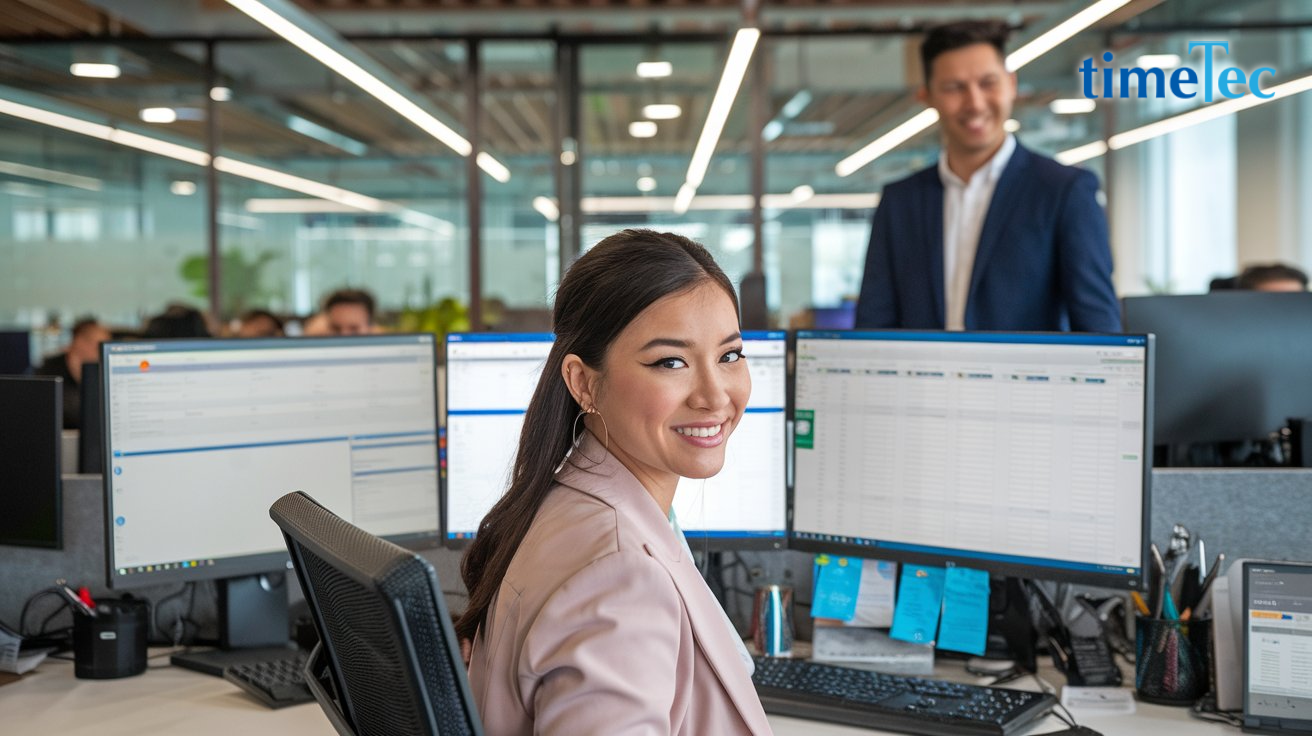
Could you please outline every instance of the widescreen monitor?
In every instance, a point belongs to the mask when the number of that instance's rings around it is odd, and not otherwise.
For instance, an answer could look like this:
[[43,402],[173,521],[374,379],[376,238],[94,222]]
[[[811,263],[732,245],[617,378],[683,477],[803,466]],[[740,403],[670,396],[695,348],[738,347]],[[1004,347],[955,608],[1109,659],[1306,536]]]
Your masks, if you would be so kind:
[[99,363],[83,363],[79,387],[78,472],[82,474],[102,474],[104,467],[103,412],[102,405],[103,390]]
[[878,331],[833,332],[801,331],[797,334],[794,410],[795,480],[790,548],[936,565],[957,565],[1006,575],[1127,588],[1140,588],[1147,546],[1152,336],[1139,335],[1024,334]]
[[1312,294],[1233,291],[1202,295],[1134,297],[1123,300],[1126,330],[1156,334],[1157,344],[1154,432],[1156,445],[1166,445],[1263,439],[1286,424],[1288,418],[1312,418],[1312,380],[1308,379],[1312,358]]
[[[506,490],[525,412],[553,342],[551,333],[494,334],[449,334],[446,351],[448,460],[444,518],[448,543],[457,547],[472,539],[484,515]],[[744,350],[754,385],[743,419],[729,440],[724,468],[715,477],[703,480],[681,479],[674,502],[675,513],[690,543],[719,548],[780,548],[786,540],[786,341],[784,332],[744,332]]]
[[105,343],[102,356],[106,431],[107,557],[109,584],[118,587],[244,576],[284,569],[289,558],[280,532],[267,515],[270,504],[292,490],[308,492],[336,514],[370,532],[408,546],[434,546],[440,542],[434,335],[388,335],[359,337],[228,340],[171,340]]
[[62,382],[60,378],[0,376],[0,545],[9,545],[58,549],[62,547],[62,491],[61,478]]

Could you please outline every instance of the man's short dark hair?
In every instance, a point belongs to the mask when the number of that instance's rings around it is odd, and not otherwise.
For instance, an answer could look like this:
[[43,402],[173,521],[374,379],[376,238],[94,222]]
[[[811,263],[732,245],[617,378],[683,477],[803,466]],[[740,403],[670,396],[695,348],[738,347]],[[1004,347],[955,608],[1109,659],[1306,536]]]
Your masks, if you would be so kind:
[[1237,278],[1237,288],[1242,289],[1254,290],[1266,283],[1276,281],[1294,280],[1299,282],[1305,290],[1309,287],[1309,277],[1305,272],[1295,267],[1278,263],[1270,264],[1252,265],[1245,268]]
[[929,83],[933,61],[939,56],[950,51],[982,43],[992,45],[1005,60],[1006,52],[1006,44],[1011,29],[1005,22],[984,20],[969,20],[940,25],[929,29],[920,49],[925,85]]
[[86,332],[94,328],[99,327],[99,323],[97,319],[93,317],[83,317],[74,323],[71,330],[71,336],[76,339],[81,336]]
[[368,291],[361,289],[340,289],[330,294],[325,300],[323,311],[328,312],[334,307],[340,305],[358,305],[365,308],[370,322],[374,322],[375,310],[375,299]]
[[284,323],[279,317],[270,311],[257,308],[249,310],[242,315],[239,320],[243,324],[247,323],[256,319],[266,319],[272,322],[280,333],[284,331]]

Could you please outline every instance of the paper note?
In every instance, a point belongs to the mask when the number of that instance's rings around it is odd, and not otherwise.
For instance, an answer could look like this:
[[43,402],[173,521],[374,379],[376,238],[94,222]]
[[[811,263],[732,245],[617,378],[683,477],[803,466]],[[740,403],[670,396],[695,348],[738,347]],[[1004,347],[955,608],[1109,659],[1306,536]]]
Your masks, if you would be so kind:
[[844,623],[849,626],[889,628],[892,624],[894,609],[894,595],[896,587],[897,563],[877,560],[866,560],[862,567],[859,592],[857,599],[855,614],[851,620]]
[[1132,689],[1127,688],[1105,687],[1074,687],[1068,685],[1062,688],[1061,698],[1062,704],[1077,716],[1098,716],[1131,715],[1137,711]]
[[945,569],[907,565],[903,566],[891,633],[891,638],[922,644],[933,644],[943,600]]
[[945,574],[942,614],[936,646],[941,649],[970,653],[978,656],[984,654],[987,637],[989,589],[989,578],[987,572],[960,567],[949,567]]
[[828,555],[819,555],[815,558],[812,614],[813,618],[825,618],[850,621],[856,613],[858,595],[862,578],[862,558],[837,557]]

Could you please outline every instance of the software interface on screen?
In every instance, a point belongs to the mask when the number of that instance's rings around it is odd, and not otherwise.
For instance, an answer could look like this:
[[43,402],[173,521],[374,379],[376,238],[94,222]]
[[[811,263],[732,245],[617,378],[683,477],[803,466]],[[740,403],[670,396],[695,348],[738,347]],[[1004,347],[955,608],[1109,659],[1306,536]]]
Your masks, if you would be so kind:
[[[447,337],[447,410],[448,458],[446,526],[449,539],[470,539],[484,515],[506,489],[524,415],[552,343],[551,334],[466,334]],[[785,336],[783,332],[744,332],[744,349],[754,385],[743,419],[730,438],[723,470],[711,480],[681,480],[673,506],[686,534],[728,538],[781,537],[786,536],[785,377]]]
[[303,490],[338,515],[374,534],[400,540],[434,535],[439,528],[434,339],[433,335],[348,338],[114,343],[105,345],[108,420],[111,578],[221,564],[225,559],[286,551],[283,539],[267,513],[273,501],[292,490]]
[[1113,575],[1137,580],[1141,569],[1147,339],[1140,336],[995,335],[962,333],[833,333],[801,331],[796,346],[794,538]]
[[1247,716],[1268,719],[1299,720],[1312,723],[1312,566],[1247,563],[1244,571],[1247,576],[1247,632]]

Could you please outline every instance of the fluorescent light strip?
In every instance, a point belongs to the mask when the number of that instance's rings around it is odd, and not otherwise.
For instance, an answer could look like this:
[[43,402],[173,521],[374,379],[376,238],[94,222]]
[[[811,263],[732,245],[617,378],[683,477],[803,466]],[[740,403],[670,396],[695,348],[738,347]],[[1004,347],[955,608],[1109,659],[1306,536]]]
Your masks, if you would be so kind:
[[[869,210],[878,205],[880,195],[875,193],[831,194],[816,194],[799,204],[792,193],[763,195],[761,206],[765,209],[846,209]],[[585,214],[612,214],[668,212],[674,204],[674,198],[666,196],[608,197],[586,197],[581,200],[580,207]],[[751,209],[752,197],[748,194],[732,195],[712,195],[696,197],[689,209],[701,211],[746,211]]]
[[1149,69],[1151,68],[1172,69],[1180,65],[1181,61],[1181,57],[1177,54],[1146,54],[1139,56],[1136,60],[1136,66]]
[[[298,25],[259,0],[226,0],[233,6],[351,82],[462,156],[472,154],[472,147],[468,140],[443,123],[404,94],[369,72]],[[510,176],[508,169],[489,154],[482,152],[477,159],[478,166],[499,182],[509,181]],[[319,32],[324,35],[335,34],[326,27]]]
[[1065,165],[1072,165],[1104,155],[1108,150],[1107,144],[1100,140],[1057,153],[1053,158],[1058,162]]
[[[1005,64],[1008,71],[1016,71],[1126,4],[1130,0],[1099,0],[1013,52],[1006,57]],[[926,110],[873,141],[838,163],[834,169],[840,177],[846,177],[933,125],[938,119],[938,113],[932,110]]]
[[687,211],[697,188],[702,183],[711,158],[744,77],[760,35],[759,28],[741,28],[736,34],[701,134],[695,148],[683,186],[675,200],[675,213],[681,214]]
[[[404,221],[422,224],[446,235],[455,233],[454,225],[447,221],[374,198],[258,165],[223,157],[216,157],[213,164],[217,170],[308,195],[341,203],[356,210],[392,213]],[[0,98],[0,113],[62,129],[200,166],[210,165],[210,155],[201,150],[101,124],[6,100]]]
[[835,172],[841,177],[848,176],[904,142],[924,131],[938,121],[939,113],[932,108],[927,108],[840,162],[835,166]]
[[1007,56],[1006,65],[1008,71],[1016,71],[1127,4],[1131,0],[1099,0],[1071,17],[1022,46]]
[[1096,104],[1095,100],[1086,98],[1062,98],[1051,101],[1049,105],[1050,111],[1054,114],[1064,115],[1077,114],[1084,114],[1093,112],[1096,108]]
[[533,208],[541,214],[550,222],[557,222],[559,218],[559,210],[554,200],[544,196],[537,196],[532,201]]
[[91,191],[100,191],[104,183],[98,179],[55,170],[47,169],[9,161],[0,161],[0,174],[5,174],[49,182]]
[[359,212],[358,208],[338,202],[323,199],[311,198],[248,198],[244,204],[244,208],[247,212],[259,214],[309,214],[332,213],[354,213]]

